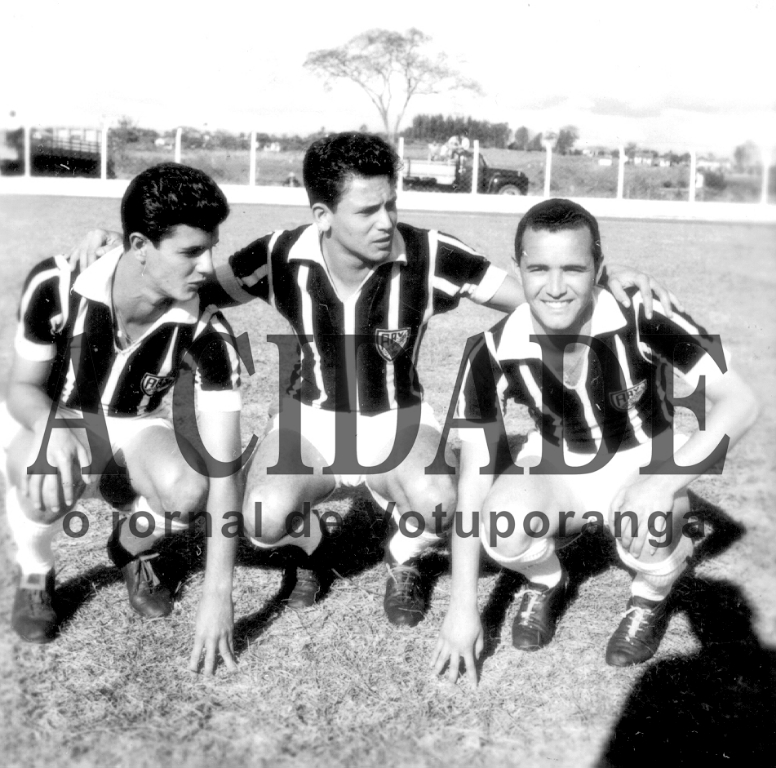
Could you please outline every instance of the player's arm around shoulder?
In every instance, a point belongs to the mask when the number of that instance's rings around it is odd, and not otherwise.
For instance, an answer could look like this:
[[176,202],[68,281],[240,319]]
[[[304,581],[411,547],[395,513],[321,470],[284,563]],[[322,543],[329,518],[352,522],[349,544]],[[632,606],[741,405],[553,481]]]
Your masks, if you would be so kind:
[[480,520],[484,501],[493,483],[492,475],[480,473],[480,467],[488,465],[490,458],[487,445],[484,440],[462,440],[460,460],[457,509],[455,513],[452,534],[452,571],[450,604],[432,656],[432,665],[436,674],[442,674],[447,666],[447,679],[453,684],[458,677],[460,662],[464,661],[467,677],[473,688],[477,685],[476,660],[482,652],[484,643],[483,630],[477,603],[477,588],[480,560]]
[[[193,648],[188,667],[195,672],[199,670],[201,658],[204,652],[203,673],[208,676],[214,674],[219,654],[229,672],[236,669],[233,645],[233,604],[232,595],[234,566],[239,527],[235,519],[242,507],[242,495],[241,472],[235,471],[230,474],[215,469],[215,462],[209,472],[209,488],[207,510],[211,517],[211,536],[207,544],[205,579],[197,616]],[[203,443],[209,455],[218,462],[235,462],[240,456],[240,411],[213,411],[203,410],[198,413],[198,424]]]

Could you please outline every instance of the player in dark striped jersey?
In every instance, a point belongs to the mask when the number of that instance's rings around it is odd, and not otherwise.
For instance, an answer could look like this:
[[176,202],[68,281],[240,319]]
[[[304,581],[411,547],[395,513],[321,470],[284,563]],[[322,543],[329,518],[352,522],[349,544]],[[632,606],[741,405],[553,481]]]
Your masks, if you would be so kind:
[[[320,582],[327,569],[319,521],[309,507],[327,497],[338,486],[365,483],[379,504],[392,510],[395,528],[386,550],[388,576],[384,606],[391,623],[414,626],[424,616],[425,604],[418,566],[419,555],[438,540],[455,506],[455,485],[450,475],[425,474],[438,449],[441,430],[423,396],[416,368],[421,342],[431,316],[454,309],[462,297],[507,312],[524,300],[519,282],[452,236],[398,223],[396,196],[398,156],[382,138],[359,133],[343,133],[316,141],[305,154],[304,179],[313,213],[313,224],[264,236],[230,258],[227,267],[218,270],[219,285],[205,287],[209,299],[222,306],[260,298],[274,306],[290,323],[301,347],[296,381],[288,387],[302,414],[292,418],[289,407],[275,417],[249,468],[243,509],[246,532],[257,547],[291,546],[298,579],[288,603],[297,606],[311,605],[320,592]],[[289,527],[295,514],[309,515],[302,537]],[[315,467],[315,474],[303,474],[304,467]],[[404,515],[417,512],[423,522]],[[350,462],[341,458],[350,449]],[[261,530],[253,528],[260,518]]]
[[[206,507],[216,519],[239,508],[240,490],[237,475],[210,478],[196,469],[191,446],[185,459],[172,425],[172,388],[183,366],[192,367],[199,429],[209,457],[231,462],[239,456],[240,366],[229,326],[214,307],[205,304],[197,292],[212,269],[212,251],[229,207],[217,185],[201,171],[168,163],[144,171],[131,182],[121,203],[124,243],[81,273],[60,256],[44,260],[31,270],[23,290],[13,364],[3,419],[9,481],[5,506],[18,551],[20,579],[13,610],[13,627],[24,640],[47,643],[57,632],[52,541],[89,481],[123,464],[136,497],[130,518],[122,519],[109,542],[109,554],[124,575],[132,607],[144,617],[166,616],[172,609],[172,592],[158,577],[151,548],[164,534],[186,529],[191,516]],[[234,665],[231,648],[231,580],[235,544],[216,523],[208,555],[208,565],[191,663],[198,665],[202,649],[206,651],[206,672],[212,671],[219,651],[229,667]]]
[[[667,594],[684,569],[693,544],[683,533],[689,508],[686,486],[719,458],[752,424],[758,410],[751,390],[730,367],[717,340],[681,312],[670,318],[658,302],[650,319],[639,296],[625,309],[595,283],[603,261],[597,222],[583,207],[566,200],[547,200],[531,208],[520,221],[516,237],[516,258],[528,302],[485,333],[471,340],[457,408],[462,445],[458,505],[463,520],[453,528],[453,596],[432,661],[439,673],[448,662],[450,680],[455,680],[462,659],[472,681],[476,683],[475,658],[483,644],[476,599],[480,543],[498,563],[525,576],[528,581],[513,626],[513,644],[521,650],[538,650],[551,640],[568,580],[555,553],[554,536],[577,533],[592,519],[613,529],[621,562],[636,572],[625,616],[608,644],[606,662],[617,667],[643,662],[654,654],[662,634]],[[694,388],[705,376],[705,392],[712,405],[702,430],[676,442],[676,468],[673,464],[671,366]],[[529,473],[515,474],[504,431],[504,409],[509,401],[528,407],[537,426],[520,452],[517,463]],[[652,474],[638,473],[649,464]],[[479,527],[480,535],[463,536]]]

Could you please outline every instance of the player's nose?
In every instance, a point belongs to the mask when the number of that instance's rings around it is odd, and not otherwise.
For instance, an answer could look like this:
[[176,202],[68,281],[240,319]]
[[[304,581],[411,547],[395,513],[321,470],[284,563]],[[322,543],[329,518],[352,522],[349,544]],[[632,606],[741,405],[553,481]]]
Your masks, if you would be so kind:
[[378,221],[378,226],[381,231],[388,232],[392,232],[396,223],[396,219],[387,208],[382,208]]
[[212,256],[212,249],[208,249],[201,253],[197,260],[196,267],[197,271],[204,275],[212,274],[214,270]]
[[554,297],[561,297],[566,291],[565,281],[563,273],[559,271],[555,272],[551,271],[548,276],[547,287],[546,286],[547,293]]

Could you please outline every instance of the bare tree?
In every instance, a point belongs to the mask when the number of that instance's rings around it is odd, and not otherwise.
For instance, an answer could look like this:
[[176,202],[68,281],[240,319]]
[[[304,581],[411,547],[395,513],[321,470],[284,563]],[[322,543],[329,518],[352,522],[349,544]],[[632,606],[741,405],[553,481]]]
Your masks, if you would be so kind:
[[410,100],[417,95],[429,95],[452,89],[468,89],[480,94],[480,85],[466,78],[449,65],[443,53],[432,58],[424,54],[423,49],[432,39],[418,29],[411,28],[405,34],[388,30],[375,29],[362,33],[340,47],[315,51],[308,55],[304,66],[320,76],[330,85],[334,80],[343,79],[350,80],[364,90],[380,114],[387,137],[395,142],[403,118]]

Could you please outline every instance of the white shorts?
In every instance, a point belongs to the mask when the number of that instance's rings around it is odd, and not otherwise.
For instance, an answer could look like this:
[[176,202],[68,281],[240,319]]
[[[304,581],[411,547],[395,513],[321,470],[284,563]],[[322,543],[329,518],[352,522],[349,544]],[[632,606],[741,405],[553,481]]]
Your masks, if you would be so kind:
[[[394,444],[399,410],[394,409],[375,415],[356,414],[355,434],[346,436],[348,440],[355,440],[357,448],[357,457],[360,464],[365,467],[377,466],[387,459]],[[333,463],[335,458],[337,416],[336,412],[300,404],[301,408],[301,433],[319,452],[329,467]],[[356,486],[363,483],[368,484],[369,471],[358,474],[338,474],[334,475],[337,486]],[[420,406],[420,424],[431,427],[441,434],[441,428],[435,417],[431,406],[424,402]],[[279,430],[280,414],[276,414],[267,433]],[[339,420],[340,428],[345,428],[345,423]],[[413,409],[403,409],[404,413]]]
[[[652,457],[652,440],[632,448],[620,450],[614,454],[605,466],[594,472],[576,475],[544,475],[563,488],[560,496],[570,499],[571,509],[578,513],[597,511],[601,513],[606,521],[614,498],[621,489],[636,482],[641,477],[639,469],[650,464]],[[525,467],[527,474],[531,473],[530,467],[537,464],[542,454],[542,441],[538,432],[532,432],[519,454],[517,464]],[[585,466],[592,461],[593,455],[570,452],[564,443],[564,458],[567,465],[573,467]],[[689,439],[689,434],[674,434],[674,452],[678,451]]]
[[[109,441],[114,456],[119,464],[125,465],[122,451],[123,447],[132,439],[140,433],[151,427],[161,427],[173,431],[173,425],[169,402],[166,398],[160,407],[153,412],[139,416],[123,417],[105,417]],[[2,464],[2,472],[6,471],[5,460],[7,452],[13,441],[24,427],[15,420],[8,411],[6,403],[2,402],[0,406],[0,464]],[[57,418],[82,418],[81,412],[65,407],[58,407]]]

